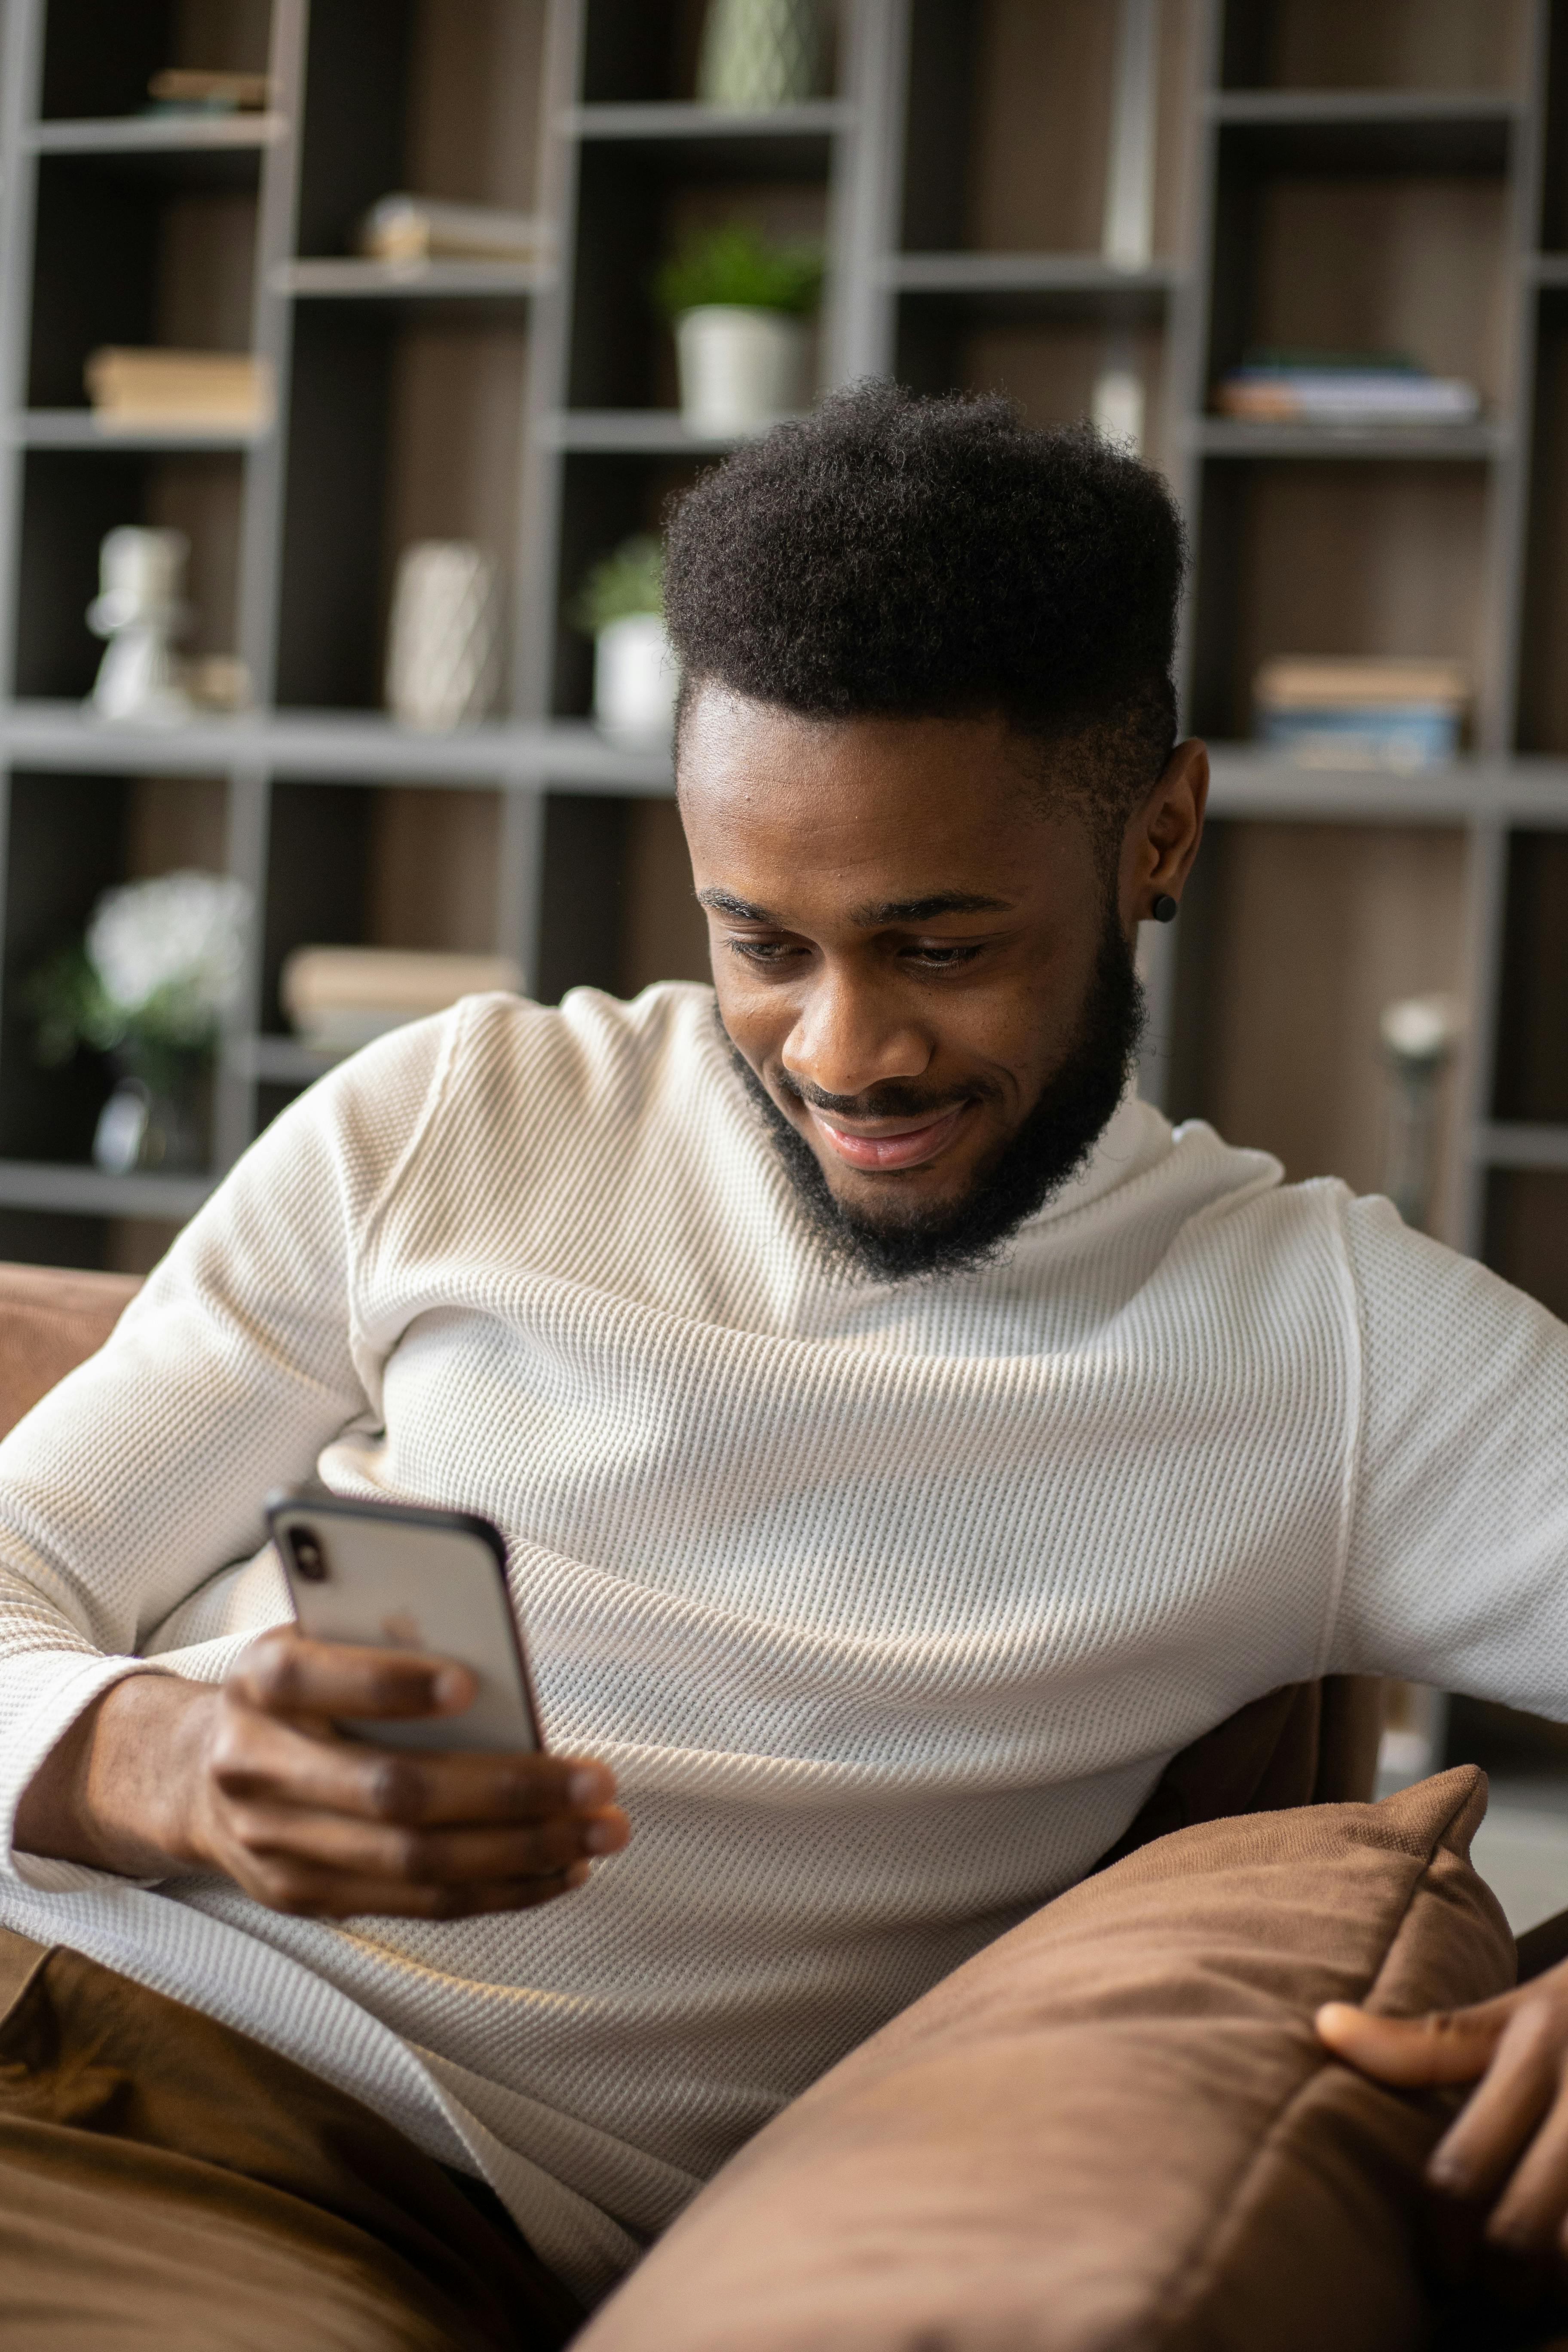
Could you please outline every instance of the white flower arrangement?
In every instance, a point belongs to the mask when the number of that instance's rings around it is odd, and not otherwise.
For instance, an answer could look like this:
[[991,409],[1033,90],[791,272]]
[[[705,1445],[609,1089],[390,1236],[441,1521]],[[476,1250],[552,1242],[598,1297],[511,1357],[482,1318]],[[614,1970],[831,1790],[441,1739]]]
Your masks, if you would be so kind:
[[197,871],[180,871],[110,889],[99,900],[86,935],[86,953],[109,1003],[133,1026],[151,1014],[166,1043],[207,1043],[237,995],[243,974],[245,935],[251,909],[251,893],[238,880]]
[[44,1064],[64,1063],[82,1044],[100,1052],[127,1051],[163,1064],[208,1055],[241,984],[252,899],[247,886],[230,877],[184,870],[120,887],[100,898],[82,943],[58,955],[33,978],[28,993],[37,1023],[37,1052]]

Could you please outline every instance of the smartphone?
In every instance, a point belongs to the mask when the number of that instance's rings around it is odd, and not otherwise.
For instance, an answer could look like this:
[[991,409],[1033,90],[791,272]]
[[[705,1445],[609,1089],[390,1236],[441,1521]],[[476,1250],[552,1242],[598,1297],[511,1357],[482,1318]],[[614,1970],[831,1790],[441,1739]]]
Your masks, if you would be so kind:
[[384,1746],[426,1749],[503,1751],[541,1750],[544,1745],[531,1678],[507,1583],[505,1543],[492,1524],[477,1515],[399,1503],[347,1499],[299,1488],[268,1497],[267,1517],[303,1633],[311,1640],[415,1651],[461,1663],[477,1677],[477,1696],[462,1714],[431,1718],[360,1720],[342,1726],[345,1733]]

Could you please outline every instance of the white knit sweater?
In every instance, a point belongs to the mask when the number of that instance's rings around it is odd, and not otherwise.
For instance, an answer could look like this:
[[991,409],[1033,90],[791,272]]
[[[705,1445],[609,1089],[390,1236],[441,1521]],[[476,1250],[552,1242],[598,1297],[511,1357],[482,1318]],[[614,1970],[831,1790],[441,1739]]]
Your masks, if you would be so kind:
[[364,1918],[345,1927],[274,1916],[219,1881],[144,1887],[75,1866],[14,1855],[0,1884],[0,1920],[78,1948],[238,2027],[348,2089],[443,2158],[489,2177],[541,2252],[591,2298],[780,2103],[964,1957],[1083,1873],[1125,1828],[1171,1754],[1257,1694],[1330,1669],[1384,1670],[1568,1715],[1568,1330],[1508,1286],[1328,1181],[1284,1188],[1277,1164],[1127,1101],[1082,1175],[984,1272],[929,1284],[854,1284],[824,1272],[782,1170],[713,1029],[709,991],[667,985],[626,1006],[583,991],[552,1012],[491,996],[396,1034],[317,1086],[269,1129],[179,1241],[101,1353],[61,1384],[0,1447],[0,1800],[5,1814],[76,1711],[141,1656],[211,1678],[288,1605],[259,1528],[262,1494],[317,1469],[340,1492],[383,1491],[486,1512],[504,1529],[552,1743],[612,1760],[636,1833],[584,1891],[531,1914],[437,1926]]

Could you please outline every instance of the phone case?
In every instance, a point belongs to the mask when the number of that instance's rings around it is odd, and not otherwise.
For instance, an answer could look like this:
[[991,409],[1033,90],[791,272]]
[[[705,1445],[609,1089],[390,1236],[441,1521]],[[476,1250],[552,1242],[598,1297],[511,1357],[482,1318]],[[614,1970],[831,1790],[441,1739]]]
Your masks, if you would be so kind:
[[421,1507],[296,1493],[269,1497],[266,1513],[303,1633],[314,1640],[410,1650],[457,1661],[472,1670],[479,1685],[474,1702],[460,1715],[427,1719],[359,1719],[342,1725],[345,1733],[382,1745],[427,1749],[511,1751],[543,1748],[537,1703],[507,1584],[505,1543],[490,1522],[473,1515]]

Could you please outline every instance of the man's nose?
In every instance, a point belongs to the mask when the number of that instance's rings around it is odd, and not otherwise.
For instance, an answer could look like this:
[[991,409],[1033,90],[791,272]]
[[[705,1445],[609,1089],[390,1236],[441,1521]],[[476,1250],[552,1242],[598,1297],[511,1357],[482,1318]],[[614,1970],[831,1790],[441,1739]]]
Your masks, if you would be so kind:
[[806,1089],[845,1099],[859,1097],[880,1084],[921,1077],[930,1066],[932,1042],[890,992],[879,988],[873,979],[827,967],[815,978],[783,1049],[782,1059],[786,1074]]

